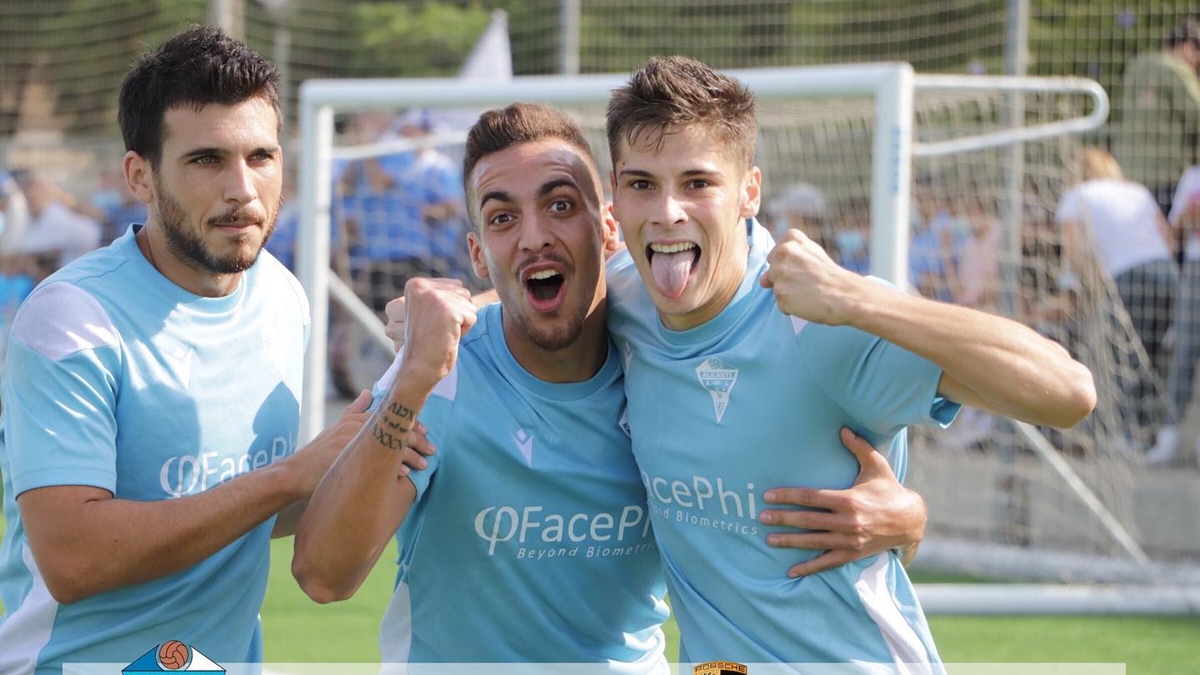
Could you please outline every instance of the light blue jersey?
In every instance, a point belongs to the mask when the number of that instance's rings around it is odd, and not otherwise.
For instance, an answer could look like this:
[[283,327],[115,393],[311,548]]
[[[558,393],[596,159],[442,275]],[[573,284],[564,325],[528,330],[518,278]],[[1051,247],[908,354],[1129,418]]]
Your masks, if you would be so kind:
[[266,252],[243,276],[238,289],[227,297],[205,298],[190,294],[158,273],[145,259],[133,238],[137,225],[111,245],[79,259],[41,283],[16,315],[3,379],[3,426],[0,438],[6,529],[0,554],[0,597],[7,612],[0,620],[0,674],[60,673],[62,663],[127,663],[166,640],[181,640],[221,664],[261,661],[260,610],[268,574],[271,519],[197,565],[168,577],[102,593],[72,604],[59,604],[51,597],[31,553],[15,499],[23,492],[47,486],[82,485],[103,488],[121,500],[156,501],[194,495],[290,455],[295,448],[299,417],[302,362],[309,321],[306,299],[297,281]]
[[[533,377],[516,362],[505,342],[500,304],[481,309],[478,321],[462,340],[455,369],[438,385],[419,416],[438,450],[427,470],[411,474],[419,497],[398,535],[401,551],[399,579],[381,628],[381,650],[385,663],[556,663],[607,664],[606,671],[633,674],[665,672],[663,624],[668,615],[663,574],[628,436],[619,424],[624,405],[621,368],[614,349],[597,375],[581,383],[551,384]],[[395,372],[395,365],[374,390],[377,404]]]
[[663,327],[628,253],[614,258],[608,266],[609,327],[623,355],[633,448],[647,492],[656,535],[663,552],[672,604],[681,632],[681,663],[730,660],[746,663],[938,663],[938,658],[923,615],[904,570],[894,554],[878,556],[804,578],[788,579],[787,568],[818,553],[768,547],[765,538],[771,529],[758,522],[765,490],[779,486],[849,487],[859,471],[855,457],[840,444],[839,427],[849,426],[886,452],[898,476],[903,478],[907,454],[905,424],[950,422],[959,407],[935,395],[941,372],[934,364],[860,330],[807,323],[781,313],[771,290],[758,285],[772,241],[766,230],[754,224],[747,274],[731,303],[713,321],[680,333]]

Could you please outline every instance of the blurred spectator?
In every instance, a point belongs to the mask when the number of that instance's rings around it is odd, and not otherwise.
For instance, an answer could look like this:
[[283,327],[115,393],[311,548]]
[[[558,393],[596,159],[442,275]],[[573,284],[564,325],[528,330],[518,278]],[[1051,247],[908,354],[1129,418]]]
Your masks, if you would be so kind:
[[[1188,409],[1192,398],[1197,362],[1200,357],[1200,165],[1187,168],[1179,180],[1169,217],[1170,224],[1181,233],[1184,244],[1183,264],[1181,269],[1179,290],[1173,317],[1174,348],[1167,375],[1168,393],[1180,419]],[[1177,425],[1167,425],[1160,430],[1155,445],[1146,456],[1147,462],[1153,464],[1165,463],[1179,456],[1180,430]],[[1193,449],[1200,464],[1200,438],[1196,438]]]
[[930,179],[918,179],[916,186],[916,196],[911,221],[911,235],[909,255],[910,282],[920,295],[925,297],[947,302],[953,299],[952,289],[958,286],[955,276],[956,267],[956,253],[966,241],[968,227],[953,211],[947,190]]
[[[341,205],[347,231],[353,238],[351,246],[352,276],[357,283],[359,293],[374,310],[382,314],[387,302],[400,295],[407,280],[414,276],[431,276],[429,235],[417,196],[420,190],[411,180],[415,152],[405,151],[351,161],[345,165],[340,177]],[[395,139],[390,115],[367,112],[356,117],[351,125],[350,142],[366,145]]]
[[1136,56],[1127,63],[1124,72],[1118,132],[1113,145],[1114,154],[1130,180],[1145,186],[1151,191],[1164,215],[1169,211],[1177,177],[1190,166],[1198,163],[1197,133],[1200,128],[1200,84],[1196,72],[1200,64],[1200,22],[1193,19],[1183,19],[1167,34],[1163,50]]
[[827,231],[827,220],[828,210],[826,198],[820,189],[814,185],[802,181],[791,185],[767,204],[770,218],[768,226],[772,234],[777,240],[787,229],[798,229],[828,251],[832,251],[830,237]]
[[28,224],[29,214],[24,195],[17,183],[9,173],[0,172],[0,376],[3,372],[3,366],[10,326],[17,308],[34,287],[32,261],[24,256],[8,256],[6,243],[21,238]]
[[1086,279],[1098,264],[1100,272],[1114,280],[1120,297],[1155,371],[1163,377],[1166,373],[1166,351],[1163,341],[1169,327],[1178,275],[1169,244],[1168,226],[1153,196],[1145,186],[1123,178],[1121,169],[1111,154],[1096,148],[1086,148],[1079,154],[1077,172],[1082,182],[1063,194],[1055,219],[1063,231],[1064,254],[1074,273]]
[[953,299],[955,303],[993,313],[997,310],[1000,256],[1003,240],[1000,224],[987,210],[982,197],[971,198],[971,206],[965,219],[969,226],[968,237],[963,245],[957,261],[957,283]]
[[84,214],[99,221],[102,228],[100,245],[106,246],[122,234],[134,223],[141,224],[146,223],[147,213],[147,206],[136,198],[129,189],[122,170],[110,169],[101,173],[99,189],[90,197],[90,209],[80,209]]
[[48,178],[27,173],[17,175],[17,182],[25,196],[30,216],[28,224],[20,235],[3,242],[12,247],[3,253],[38,257],[46,273],[52,272],[68,262],[98,247],[100,242],[101,228],[98,222],[74,210],[76,199]]
[[17,182],[11,174],[4,172],[0,172],[0,252],[9,250],[8,242],[12,241],[21,237],[28,223],[29,215],[27,202]]
[[461,165],[439,150],[431,141],[433,134],[448,130],[429,108],[413,108],[401,117],[398,124],[398,134],[416,143],[412,163],[405,171],[408,187],[416,198],[428,234],[431,257],[428,263],[436,276],[471,277],[469,259],[465,256],[467,228]]
[[860,196],[846,199],[841,204],[839,210],[839,222],[835,234],[832,257],[844,268],[862,275],[868,274],[870,269],[869,251],[870,221],[870,205],[869,198]]

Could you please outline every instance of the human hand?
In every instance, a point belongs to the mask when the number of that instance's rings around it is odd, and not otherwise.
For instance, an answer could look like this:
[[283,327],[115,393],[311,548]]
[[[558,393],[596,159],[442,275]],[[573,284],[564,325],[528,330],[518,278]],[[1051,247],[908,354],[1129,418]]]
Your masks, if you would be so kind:
[[410,280],[406,285],[405,355],[397,379],[433,387],[452,370],[457,358],[459,340],[476,323],[477,311],[468,291],[461,282],[451,279],[429,279],[420,278]]
[[905,488],[898,482],[885,457],[862,438],[846,428],[841,429],[841,441],[859,460],[860,472],[852,487],[842,490],[831,490],[807,488],[773,488],[763,496],[768,503],[811,507],[822,510],[766,510],[760,513],[760,521],[767,524],[811,530],[803,533],[775,532],[768,535],[767,542],[771,547],[825,550],[823,554],[789,569],[788,574],[793,578],[812,574],[891,549],[917,543],[923,538],[927,513],[924,502],[919,494]]
[[778,306],[785,313],[805,320],[828,325],[840,325],[848,322],[846,308],[862,284],[870,284],[864,278],[837,265],[819,245],[797,229],[788,229],[766,258],[770,267],[758,280],[763,287],[773,289]]
[[385,333],[393,342],[397,353],[403,348],[405,341],[405,332],[407,308],[406,298],[402,295],[387,303],[385,310],[387,321],[385,328]]
[[[393,340],[397,352],[405,345],[405,335],[407,316],[407,301],[403,295],[389,302],[384,309],[388,320],[385,326],[385,332],[389,338]],[[498,301],[498,296],[494,290],[488,290],[471,297],[472,303],[479,308]]]
[[428,429],[421,421],[416,421],[413,425],[411,430],[405,437],[406,446],[401,453],[402,465],[400,469],[400,476],[408,475],[411,470],[423,470],[428,466],[428,462],[425,458],[434,455],[437,448],[427,439]]
[[312,440],[286,460],[297,475],[300,498],[306,498],[310,496],[329,468],[358,432],[369,416],[368,409],[371,403],[372,397],[369,391],[364,390],[345,410],[338,420],[325,429]]

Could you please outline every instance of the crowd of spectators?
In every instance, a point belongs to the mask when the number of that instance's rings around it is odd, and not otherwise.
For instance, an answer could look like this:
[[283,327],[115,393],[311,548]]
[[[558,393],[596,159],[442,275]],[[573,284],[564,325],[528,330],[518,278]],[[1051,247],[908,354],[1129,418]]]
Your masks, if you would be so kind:
[[[915,293],[990,311],[1007,311],[1048,333],[1060,329],[1082,278],[1110,281],[1138,344],[1130,358],[1147,376],[1124,388],[1124,397],[1136,402],[1161,391],[1169,404],[1161,420],[1138,419],[1138,424],[1158,425],[1148,442],[1133,445],[1152,464],[1200,461],[1200,438],[1181,439],[1183,418],[1189,408],[1200,349],[1200,69],[1200,21],[1186,19],[1169,29],[1162,46],[1127,62],[1120,92],[1116,92],[1111,154],[1099,148],[1082,148],[1050,220],[1026,215],[1019,240],[1023,258],[1053,257],[1057,266],[1051,273],[1024,270],[1017,284],[1038,286],[1063,301],[1001,305],[1001,259],[1008,242],[990,197],[968,186],[947,186],[937,174],[918,174],[912,196],[909,279]],[[436,113],[416,107],[399,116],[383,112],[360,113],[345,120],[340,143],[350,149],[376,148],[333,163],[332,264],[379,315],[412,276],[451,276],[470,280],[460,162],[434,141],[452,131]],[[131,195],[119,170],[104,172],[93,194],[81,199],[42,174],[14,169],[0,175],[0,336],[22,299],[36,283],[63,264],[118,237],[130,224],[144,220],[146,206]],[[830,200],[814,184],[797,182],[766,203],[767,223],[777,234],[790,227],[803,229],[847,269],[869,274],[870,208],[865,194]],[[293,269],[300,214],[293,163],[285,180],[285,201],[267,250]],[[1026,185],[1026,203],[1038,187]]]

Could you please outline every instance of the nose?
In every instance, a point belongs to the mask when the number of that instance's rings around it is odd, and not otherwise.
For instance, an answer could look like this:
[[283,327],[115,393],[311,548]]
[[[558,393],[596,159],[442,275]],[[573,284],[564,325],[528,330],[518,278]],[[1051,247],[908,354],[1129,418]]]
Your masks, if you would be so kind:
[[247,204],[255,200],[257,196],[254,178],[254,173],[251,167],[244,161],[235,161],[229,163],[226,173],[225,190],[225,200],[241,205]]
[[657,212],[655,215],[656,224],[669,226],[684,223],[687,219],[687,215],[682,203],[675,194],[664,190],[661,194],[657,207]]
[[550,225],[545,217],[539,216],[522,218],[519,242],[521,250],[528,251],[539,251],[550,246],[553,240],[553,236]]

